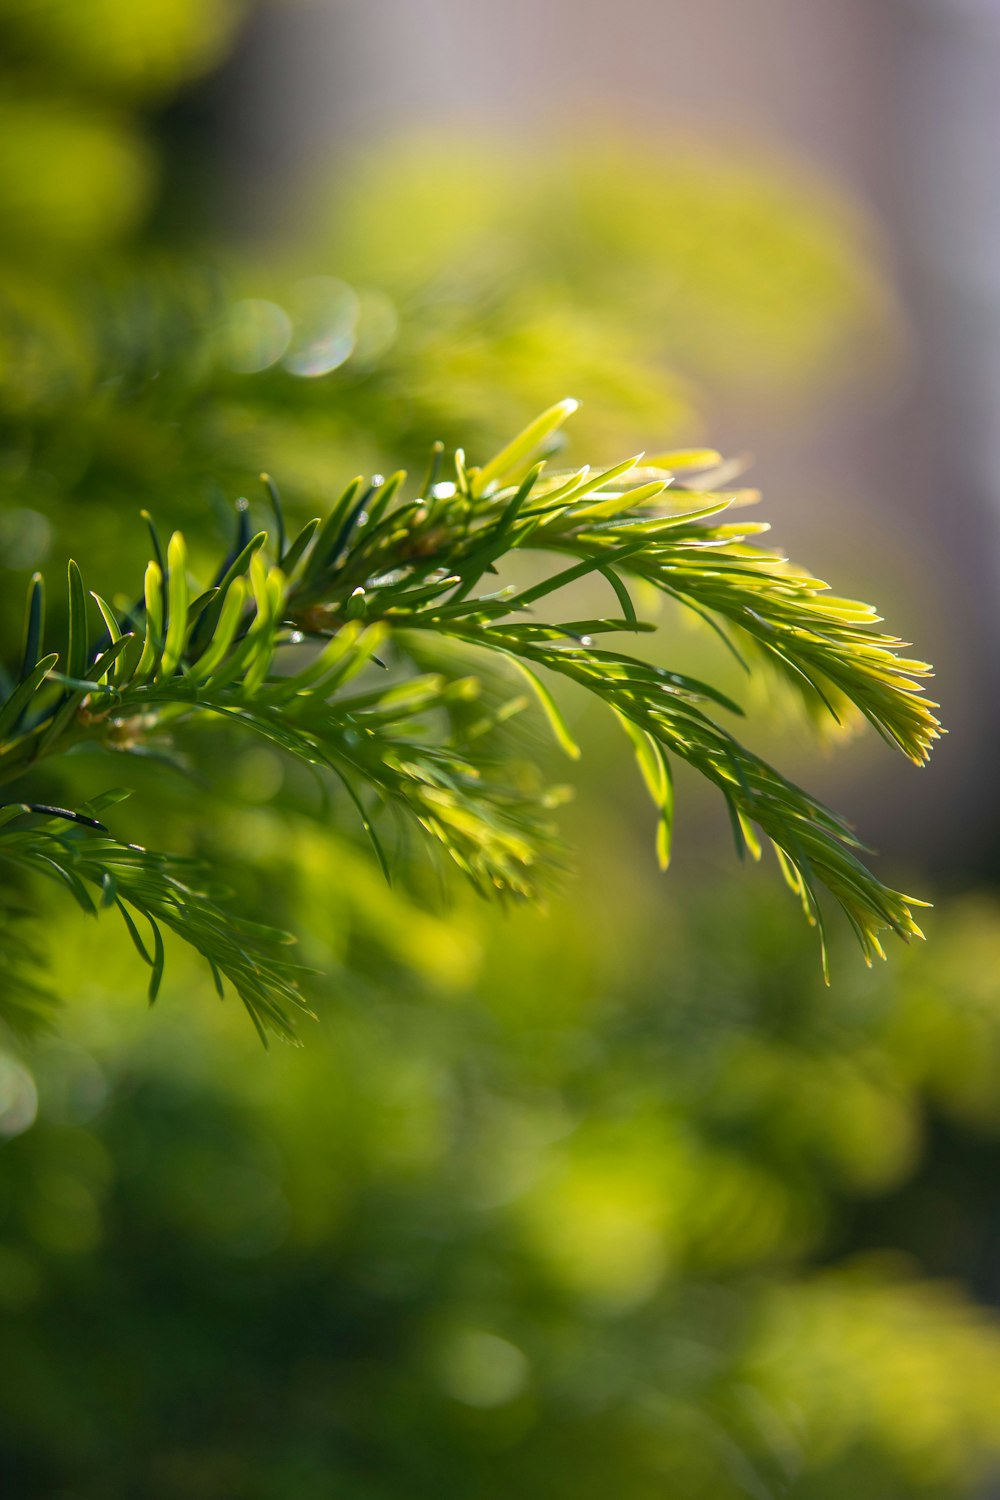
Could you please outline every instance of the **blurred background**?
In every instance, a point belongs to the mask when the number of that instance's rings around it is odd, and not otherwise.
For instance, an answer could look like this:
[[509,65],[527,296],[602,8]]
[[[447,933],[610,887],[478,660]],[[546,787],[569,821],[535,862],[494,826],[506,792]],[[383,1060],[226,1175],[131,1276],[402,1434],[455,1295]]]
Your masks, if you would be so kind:
[[[642,791],[610,730],[568,701],[588,748],[565,825],[579,869],[545,913],[494,914],[456,888],[439,898],[418,867],[390,893],[351,829],[305,819],[291,774],[268,750],[235,748],[201,787],[141,764],[128,774],[179,847],[229,860],[242,898],[293,926],[324,979],[304,1050],[262,1053],[244,1016],[178,951],[152,1013],[128,941],[40,894],[39,941],[65,1003],[50,1037],[0,1040],[0,1479],[17,1500],[409,1500],[525,1496],[909,1500],[1000,1496],[1000,961],[996,675],[1000,350],[1000,5],[994,0],[618,0],[618,4],[471,0],[0,0],[0,630],[18,630],[25,575],[73,553],[112,588],[133,578],[146,555],[139,508],[206,539],[266,466],[293,510],[312,515],[355,471],[421,463],[436,437],[481,457],[551,400],[580,397],[568,461],[702,441],[752,459],[779,542],[846,593],[877,599],[891,626],[937,664],[948,736],[925,773],[902,771],[872,736],[827,751],[778,709],[755,728],[794,774],[845,810],[880,852],[880,875],[935,900],[926,945],[870,973],[844,942],[825,990],[813,939],[772,873],[734,869],[717,807],[685,783],[673,871],[657,876]],[[730,670],[711,638],[667,619],[663,651],[722,677]],[[96,791],[108,772],[85,764],[74,775]]]

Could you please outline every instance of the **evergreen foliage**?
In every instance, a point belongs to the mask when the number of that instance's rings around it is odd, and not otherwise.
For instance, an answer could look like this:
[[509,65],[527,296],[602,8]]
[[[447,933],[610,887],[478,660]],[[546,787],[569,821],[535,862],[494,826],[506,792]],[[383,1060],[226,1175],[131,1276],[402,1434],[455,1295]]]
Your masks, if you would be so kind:
[[[0,0],[5,86],[0,104],[0,350],[0,711],[0,1340],[12,1378],[0,1384],[0,1472],[17,1496],[144,1494],[155,1500],[526,1496],[694,1496],[957,1500],[987,1487],[1000,1457],[1000,1349],[990,1248],[1000,1071],[998,911],[983,897],[941,911],[930,949],[869,970],[845,960],[849,924],[830,924],[837,986],[823,995],[811,938],[775,881],[673,879],[669,893],[636,861],[629,792],[603,756],[633,746],[654,799],[661,859],[670,853],[673,767],[692,759],[732,804],[738,841],[753,853],[763,813],[779,821],[811,903],[827,876],[873,926],[906,904],[865,872],[838,822],[743,749],[726,731],[743,662],[754,698],[783,680],[818,723],[866,719],[917,760],[936,728],[893,639],[763,547],[729,471],[708,453],[664,456],[570,486],[540,425],[543,469],[502,528],[534,455],[420,478],[431,437],[486,454],[563,388],[585,398],[572,452],[614,455],[700,430],[701,388],[739,393],[741,421],[767,447],[789,428],[787,402],[877,373],[899,348],[894,302],[865,224],[813,173],[740,148],[618,134],[599,106],[542,151],[456,135],[387,141],[344,187],[310,173],[300,206],[252,182],[269,218],[267,244],[227,243],[215,207],[240,196],[232,159],[214,162],[193,80],[220,60],[256,0],[94,0],[82,6]],[[571,896],[509,921],[457,885],[444,912],[426,897],[426,853],[457,854],[481,891],[535,897],[563,865],[537,744],[547,720],[570,756],[586,737],[591,788]],[[308,1051],[256,1060],[256,1034],[205,997],[211,974],[199,948],[270,1033],[318,1002]],[[733,647],[718,675],[690,651],[704,685],[672,675],[674,638],[647,632],[669,597]],[[357,486],[296,558],[289,543],[343,476],[406,463],[418,481]],[[288,519],[265,485],[216,559],[214,518],[263,466],[279,476]],[[49,1014],[50,990],[74,1001],[54,1037],[15,1038]],[[141,962],[169,1004],[145,1016],[132,1000]],[[163,525],[144,584],[139,503]],[[31,583],[25,635],[18,574],[46,567],[49,589]],[[341,777],[394,880],[386,886]],[[297,950],[249,918],[296,929]]]
[[[714,451],[685,451],[565,474],[533,460],[577,404],[564,400],[544,413],[489,462],[476,469],[456,451],[453,477],[442,480],[440,444],[417,495],[402,473],[352,481],[330,510],[289,536],[277,487],[262,475],[272,524],[252,535],[248,503],[238,503],[236,540],[209,580],[196,581],[179,531],[165,545],[148,516],[153,552],[137,602],[108,603],[69,561],[66,629],[55,650],[45,634],[43,581],[37,573],[29,586],[22,651],[0,710],[0,780],[17,794],[0,811],[0,857],[8,874],[42,873],[62,883],[86,911],[115,906],[151,973],[149,996],[155,1000],[164,967],[163,926],[204,954],[221,994],[228,979],[261,1032],[292,1037],[294,1012],[307,1006],[285,933],[233,915],[215,893],[216,882],[185,860],[124,841],[98,816],[120,799],[116,792],[72,809],[31,800],[30,776],[43,761],[88,746],[110,753],[169,753],[172,733],[227,723],[263,738],[341,787],[353,804],[387,876],[390,872],[382,831],[387,809],[428,835],[484,894],[534,898],[560,859],[550,796],[520,786],[505,743],[504,724],[525,698],[482,693],[487,668],[509,662],[533,690],[561,747],[573,758],[580,753],[548,682],[564,679],[598,696],[621,720],[657,810],[659,863],[669,862],[673,815],[672,761],[685,761],[719,789],[728,808],[738,851],[759,858],[762,839],[773,846],[785,878],[823,935],[819,890],[825,887],[844,910],[867,958],[882,954],[880,932],[919,936],[910,898],[883,885],[857,857],[858,842],[845,822],[747,748],[718,719],[741,708],[716,688],[602,641],[656,628],[637,614],[631,585],[645,584],[707,618],[750,673],[774,667],[815,714],[864,716],[888,742],[920,765],[940,728],[919,686],[930,667],[905,656],[869,606],[829,595],[825,586],[755,541],[767,526],[731,516],[754,492],[721,488],[730,476]],[[562,591],[590,574],[604,578],[616,610],[593,618],[562,618]],[[14,945],[6,955],[8,1010],[23,1017],[39,998],[30,954]],[[545,556],[535,582],[498,583],[496,572],[514,553]]]

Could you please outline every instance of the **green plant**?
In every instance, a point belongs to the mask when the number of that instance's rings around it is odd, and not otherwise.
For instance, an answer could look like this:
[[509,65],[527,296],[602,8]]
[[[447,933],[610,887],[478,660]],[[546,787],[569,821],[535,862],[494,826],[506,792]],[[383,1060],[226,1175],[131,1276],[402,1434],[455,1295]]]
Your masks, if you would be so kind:
[[[387,809],[424,831],[484,893],[533,898],[560,859],[549,794],[526,782],[512,762],[503,725],[526,701],[497,689],[496,667],[510,664],[535,693],[564,751],[580,753],[546,679],[564,679],[600,697],[625,729],[657,810],[659,863],[669,860],[673,811],[672,758],[687,762],[723,793],[739,851],[760,857],[762,834],[822,938],[821,886],[842,906],[868,960],[881,952],[880,931],[919,936],[910,898],[883,885],[857,858],[854,835],[838,817],[739,742],[712,714],[741,709],[717,688],[599,643],[603,637],[655,629],[636,613],[629,583],[646,584],[695,611],[718,631],[749,672],[766,664],[787,679],[813,714],[862,714],[890,744],[921,764],[940,728],[916,681],[930,668],[899,655],[900,641],[878,631],[871,607],[828,595],[825,586],[752,540],[767,527],[728,515],[754,493],[712,488],[726,477],[717,454],[701,450],[624,461],[600,472],[550,473],[532,458],[576,407],[565,400],[543,414],[488,463],[475,469],[456,451],[453,479],[442,480],[440,445],[418,494],[408,499],[405,473],[352,482],[331,510],[288,537],[278,491],[263,476],[274,524],[251,536],[248,505],[239,503],[237,540],[207,588],[194,585],[180,532],[164,548],[150,519],[153,551],[138,604],[89,597],[78,566],[69,562],[66,631],[58,650],[45,650],[43,579],[30,582],[21,662],[0,712],[0,779],[19,793],[0,810],[0,858],[8,878],[41,873],[63,883],[86,911],[115,906],[152,974],[149,993],[155,999],[164,967],[164,926],[205,955],[220,992],[228,979],[261,1032],[292,1036],[292,1016],[305,1003],[283,933],[224,910],[215,888],[190,861],[120,840],[98,816],[121,796],[113,792],[68,809],[33,799],[30,778],[44,763],[90,746],[110,754],[169,753],[174,736],[191,733],[196,758],[213,728],[228,724],[262,737],[345,790],[388,877],[382,831]],[[602,577],[618,611],[589,618],[541,617],[535,607],[590,574]],[[30,950],[14,941],[5,951],[7,1010],[31,1013],[39,996]],[[497,567],[524,552],[557,558],[533,581],[495,584]]]

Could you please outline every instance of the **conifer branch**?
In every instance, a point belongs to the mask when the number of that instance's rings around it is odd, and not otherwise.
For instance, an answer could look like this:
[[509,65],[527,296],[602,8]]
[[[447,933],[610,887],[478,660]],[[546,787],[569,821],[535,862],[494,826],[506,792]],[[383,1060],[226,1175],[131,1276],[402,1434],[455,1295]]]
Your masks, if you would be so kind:
[[[506,710],[459,714],[480,692],[476,661],[512,662],[533,690],[564,751],[579,753],[548,683],[565,678],[601,698],[625,727],[657,810],[659,862],[668,862],[673,812],[672,758],[688,762],[723,793],[740,851],[759,857],[762,838],[774,845],[783,874],[822,933],[819,888],[831,891],[857,932],[866,960],[882,952],[879,934],[918,935],[912,899],[883,885],[858,859],[854,835],[838,817],[745,747],[717,719],[741,708],[719,689],[596,641],[656,628],[639,617],[628,585],[638,579],[706,617],[742,661],[749,647],[787,678],[812,713],[858,713],[914,762],[924,762],[940,727],[919,685],[929,665],[906,657],[870,607],[829,595],[826,586],[754,541],[767,528],[732,516],[754,493],[712,488],[719,455],[699,451],[628,460],[601,472],[551,473],[532,457],[576,406],[564,401],[546,412],[490,462],[476,470],[456,452],[453,478],[440,480],[436,463],[421,494],[408,498],[405,473],[352,482],[329,512],[290,534],[275,485],[263,476],[273,525],[250,536],[246,504],[239,507],[237,538],[207,588],[194,582],[180,532],[164,546],[151,520],[152,551],[138,603],[119,609],[86,588],[76,563],[69,563],[66,636],[46,652],[43,582],[37,575],[29,588],[18,681],[0,708],[0,784],[18,784],[43,762],[87,742],[116,753],[144,750],[183,725],[205,730],[221,720],[267,740],[347,789],[387,876],[389,869],[376,824],[379,805],[393,806],[435,840],[482,891],[532,897],[558,855],[546,798],[521,791],[494,745]],[[287,959],[282,934],[224,913],[189,862],[115,840],[96,816],[104,803],[73,810],[33,806],[26,798],[0,808],[0,860],[9,871],[45,873],[63,884],[85,910],[116,906],[152,973],[151,998],[164,968],[161,925],[182,935],[237,990],[261,1031],[290,1035],[301,972]],[[596,618],[562,620],[541,614],[563,589],[588,576],[602,578],[616,609]],[[557,558],[533,585],[494,585],[498,565],[516,550]],[[452,643],[469,669],[416,670],[424,643]]]

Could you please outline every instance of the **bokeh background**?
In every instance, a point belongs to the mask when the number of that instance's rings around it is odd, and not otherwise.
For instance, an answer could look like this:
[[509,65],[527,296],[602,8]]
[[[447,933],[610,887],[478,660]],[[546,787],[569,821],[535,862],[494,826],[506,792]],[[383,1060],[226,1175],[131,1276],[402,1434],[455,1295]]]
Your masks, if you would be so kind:
[[[133,578],[145,555],[139,507],[206,538],[265,466],[293,509],[323,503],[354,471],[420,462],[437,436],[480,455],[562,394],[582,398],[567,457],[593,458],[702,440],[753,461],[780,542],[843,590],[880,601],[891,625],[937,663],[948,736],[925,773],[905,772],[867,738],[825,750],[778,708],[754,732],[862,827],[887,878],[935,899],[926,945],[869,974],[844,942],[825,990],[812,938],[774,877],[733,867],[716,807],[686,782],[673,871],[656,875],[647,812],[621,747],[570,700],[588,749],[566,824],[578,871],[545,913],[497,914],[415,869],[389,892],[343,816],[332,830],[303,817],[292,776],[268,750],[234,748],[199,787],[138,765],[135,818],[238,866],[241,896],[301,932],[306,957],[325,973],[304,1050],[264,1054],[236,1006],[218,1007],[200,970],[177,951],[152,1013],[128,942],[39,894],[39,943],[65,1003],[48,1038],[0,1037],[0,1478],[16,1500],[407,1500],[503,1497],[932,1500],[1000,1495],[1000,962],[996,671],[1000,345],[1000,6],[992,0],[618,0],[618,4],[471,0],[0,0],[0,630],[17,629],[25,574],[73,553],[112,588]],[[725,676],[714,642],[667,620],[665,651]]]

